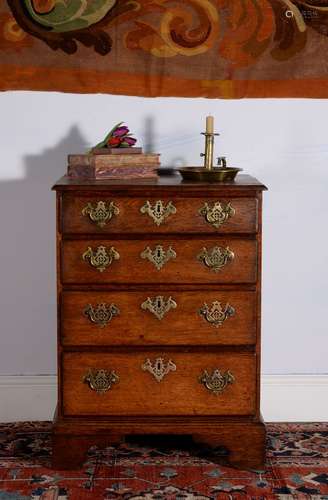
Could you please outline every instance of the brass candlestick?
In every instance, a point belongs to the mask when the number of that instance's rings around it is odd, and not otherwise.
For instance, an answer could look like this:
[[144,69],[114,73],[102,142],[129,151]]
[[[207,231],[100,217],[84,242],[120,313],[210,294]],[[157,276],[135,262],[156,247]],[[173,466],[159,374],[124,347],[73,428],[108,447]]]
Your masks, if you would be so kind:
[[219,135],[218,133],[202,132],[202,135],[206,136],[205,137],[205,153],[201,153],[200,156],[205,158],[204,159],[204,168],[207,170],[212,170],[213,168],[214,143],[214,137]]
[[184,180],[203,182],[226,182],[233,181],[238,173],[241,169],[226,166],[228,165],[225,157],[218,157],[218,166],[213,166],[214,146],[214,142],[215,136],[219,136],[221,134],[206,131],[201,134],[205,136],[205,153],[201,153],[200,156],[204,158],[204,167],[183,167],[178,170],[182,176]]

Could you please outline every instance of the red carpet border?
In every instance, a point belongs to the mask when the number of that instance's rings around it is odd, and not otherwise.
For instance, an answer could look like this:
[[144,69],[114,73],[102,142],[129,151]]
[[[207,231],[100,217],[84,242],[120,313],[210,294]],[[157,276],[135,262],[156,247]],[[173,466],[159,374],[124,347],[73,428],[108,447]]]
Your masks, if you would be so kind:
[[222,465],[222,459],[212,451],[198,447],[190,441],[174,438],[161,440],[147,437],[103,450],[91,449],[87,461],[79,471],[58,471],[51,469],[51,424],[47,422],[0,424],[0,500],[149,500],[266,500],[277,499],[286,500],[299,499],[328,500],[328,423],[300,424],[268,424],[267,463],[265,471],[243,471]]

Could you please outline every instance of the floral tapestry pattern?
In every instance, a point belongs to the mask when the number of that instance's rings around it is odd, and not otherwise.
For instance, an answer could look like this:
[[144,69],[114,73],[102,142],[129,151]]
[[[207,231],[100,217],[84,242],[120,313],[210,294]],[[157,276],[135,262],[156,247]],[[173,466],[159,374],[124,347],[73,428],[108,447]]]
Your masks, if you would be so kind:
[[226,98],[255,97],[328,97],[328,0],[7,0],[0,3],[0,89],[55,90],[73,92],[96,92],[148,96],[170,96]]

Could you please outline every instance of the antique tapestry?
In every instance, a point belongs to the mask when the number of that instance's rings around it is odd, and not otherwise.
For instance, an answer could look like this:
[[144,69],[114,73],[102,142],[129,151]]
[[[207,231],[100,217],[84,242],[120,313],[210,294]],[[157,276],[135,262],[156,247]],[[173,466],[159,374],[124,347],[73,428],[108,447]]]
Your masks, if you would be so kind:
[[90,93],[106,93],[145,96],[169,96],[227,98],[256,97],[328,97],[328,0],[0,0],[0,90],[19,89]]

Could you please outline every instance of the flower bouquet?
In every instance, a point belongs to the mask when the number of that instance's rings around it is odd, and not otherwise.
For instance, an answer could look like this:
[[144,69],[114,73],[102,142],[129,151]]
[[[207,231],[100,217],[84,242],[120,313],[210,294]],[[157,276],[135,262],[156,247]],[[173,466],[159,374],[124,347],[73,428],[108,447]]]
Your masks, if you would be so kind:
[[[119,148],[123,154],[123,149],[129,148],[130,149],[134,147],[138,139],[132,137],[132,134],[127,126],[122,124],[125,122],[120,122],[112,128],[102,141],[92,148],[90,152],[96,153],[100,150],[102,154],[106,154],[106,150],[110,150],[114,149],[119,150]],[[137,149],[141,154],[141,148],[134,148]]]
[[108,179],[137,178],[156,178],[158,169],[160,165],[160,155],[155,153],[148,153],[142,154],[142,147],[134,147],[137,141],[132,135],[124,122],[120,122],[112,128],[102,141],[92,148],[84,155],[78,154],[68,155],[68,176],[73,178]]

